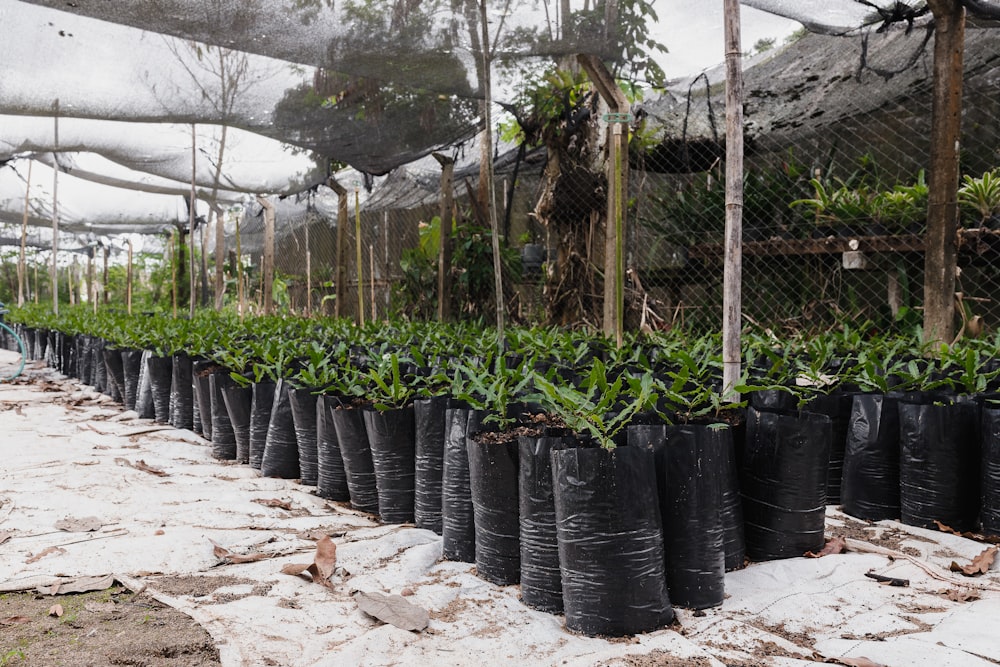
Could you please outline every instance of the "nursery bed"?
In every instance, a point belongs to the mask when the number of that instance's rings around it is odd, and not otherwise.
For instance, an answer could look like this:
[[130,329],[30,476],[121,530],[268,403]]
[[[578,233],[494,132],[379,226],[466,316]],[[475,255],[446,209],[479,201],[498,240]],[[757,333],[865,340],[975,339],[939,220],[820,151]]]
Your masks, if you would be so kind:
[[[983,666],[1000,663],[1000,645],[992,628],[1000,608],[999,567],[959,588],[948,565],[968,562],[988,546],[962,537],[882,521],[872,527],[828,507],[826,532],[911,556],[893,559],[878,553],[855,553],[759,563],[726,575],[726,600],[722,607],[695,613],[680,609],[675,626],[623,640],[580,637],[565,631],[562,617],[534,611],[520,603],[518,586],[498,587],[477,577],[472,564],[441,561],[441,537],[407,525],[379,525],[372,517],[323,500],[293,481],[260,477],[247,466],[220,463],[211,457],[211,445],[198,436],[138,419],[103,396],[36,364],[21,383],[0,387],[0,590],[42,589],[83,576],[109,575],[191,616],[214,637],[223,665],[697,665],[799,665],[831,659],[867,658],[884,665]],[[409,632],[375,620],[359,610],[354,591],[401,593],[431,614],[424,632]],[[282,572],[283,565],[312,562],[318,537],[330,535],[337,546],[337,567],[330,589]],[[236,565],[217,555],[214,544],[237,554],[264,553],[275,557]],[[908,587],[884,586],[865,576],[868,571],[911,581]]]

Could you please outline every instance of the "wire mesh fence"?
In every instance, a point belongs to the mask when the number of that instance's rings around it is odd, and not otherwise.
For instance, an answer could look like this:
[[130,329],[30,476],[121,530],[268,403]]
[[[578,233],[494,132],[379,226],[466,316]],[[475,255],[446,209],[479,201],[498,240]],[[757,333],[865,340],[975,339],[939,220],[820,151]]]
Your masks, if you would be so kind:
[[[814,42],[748,70],[745,178],[743,192],[743,309],[745,322],[778,331],[820,329],[844,323],[879,330],[920,324],[923,294],[932,80],[926,36],[901,32],[877,49],[864,39],[809,36]],[[396,316],[431,319],[441,315],[440,289],[448,291],[444,313],[451,317],[490,320],[494,311],[491,220],[475,196],[481,181],[473,158],[450,179],[452,206],[443,205],[442,165],[429,158],[376,180],[355,173],[340,196],[326,187],[277,203],[274,299],[280,308],[377,320]],[[725,201],[720,76],[709,73],[679,85],[637,113],[630,158],[626,262],[626,328],[680,328],[700,332],[720,328]],[[516,323],[600,326],[603,298],[607,180],[597,154],[588,173],[567,172],[552,185],[552,152],[514,148],[494,156],[497,172],[493,201],[501,236],[505,312]],[[966,65],[959,207],[957,309],[962,324],[997,326],[1000,316],[1000,94],[991,31],[982,30],[969,37],[976,47]],[[63,244],[62,279],[78,300],[124,301],[125,243],[79,237]],[[228,301],[235,302],[240,283],[249,306],[261,307],[261,269],[264,226],[260,206],[253,201],[225,216],[224,285]],[[182,230],[155,237],[165,264],[145,264],[133,256],[138,278],[156,293],[148,302],[187,301],[171,284],[188,279],[178,260]],[[215,236],[210,224],[195,234],[195,287],[206,304],[212,303]],[[29,241],[28,300],[51,292],[45,238]],[[7,225],[0,288],[4,300],[17,301],[17,225]],[[581,120],[594,126],[599,150],[609,128],[598,114]],[[444,278],[439,277],[442,232],[450,243]],[[568,219],[575,229],[571,242],[558,226]],[[782,81],[790,62],[802,70]],[[838,52],[839,68],[821,60]],[[110,270],[103,267],[105,248],[110,256]]]

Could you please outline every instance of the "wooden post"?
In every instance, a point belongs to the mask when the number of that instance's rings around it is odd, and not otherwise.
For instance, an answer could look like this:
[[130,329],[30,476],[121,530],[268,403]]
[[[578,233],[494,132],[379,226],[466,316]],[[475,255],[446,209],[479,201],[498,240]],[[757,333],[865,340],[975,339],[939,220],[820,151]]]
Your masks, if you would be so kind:
[[109,274],[109,261],[110,247],[107,245],[103,245],[103,270],[101,288],[102,286],[102,299],[105,305],[107,305],[109,301],[109,292],[108,288]]
[[177,260],[179,242],[177,238],[183,233],[175,227],[172,231],[169,247],[170,251],[170,257],[172,294],[172,314],[173,318],[177,318],[178,306],[177,266],[178,258]]
[[214,303],[216,311],[221,311],[223,307],[225,290],[224,265],[226,244],[224,226],[224,219],[223,212],[216,201],[213,198],[212,209],[215,219],[216,226],[215,243],[215,274],[214,286],[215,288]]
[[126,294],[127,313],[131,316],[132,312],[133,276],[133,243],[131,239],[126,240],[128,250],[127,259]]
[[355,190],[355,225],[356,247],[357,290],[358,304],[358,324],[363,327],[365,323],[364,308],[363,281],[362,252],[361,225],[359,198],[359,192],[357,188]]
[[331,176],[326,183],[338,195],[338,211],[334,261],[335,265],[334,286],[335,293],[334,306],[334,316],[338,318],[342,316],[346,285],[346,268],[345,264],[346,242],[346,227],[348,223],[348,204],[347,197],[348,191]]
[[929,0],[935,23],[930,161],[928,183],[929,193],[926,240],[924,292],[924,336],[927,342],[938,344],[951,344],[954,338],[954,310],[957,258],[956,235],[958,220],[957,191],[959,180],[959,147],[961,128],[965,19],[965,10],[960,0]]
[[735,388],[741,373],[741,318],[742,232],[743,193],[743,81],[741,64],[740,13],[738,0],[725,0],[726,121],[726,200],[723,317],[723,388],[722,395],[725,400],[737,400]]
[[[192,123],[191,128],[192,145],[191,150],[191,187],[189,205],[189,230],[188,249],[190,257],[190,274],[189,278],[190,288],[189,315],[193,318],[195,314],[196,302],[195,275],[195,233],[196,211],[196,179],[197,167],[196,163],[197,149],[196,126]],[[180,232],[181,237],[184,232]],[[181,261],[184,259],[182,254]]]
[[454,172],[454,159],[439,153],[432,154],[441,166],[441,196],[439,214],[440,225],[439,232],[439,251],[438,258],[437,295],[438,299],[437,310],[438,321],[444,322],[450,318],[451,286],[450,278],[452,250],[451,232],[454,224],[452,214],[454,202],[453,176]]
[[29,214],[30,194],[33,160],[29,159],[28,164],[28,168],[21,233],[18,269],[18,307],[24,306],[25,298],[26,266],[26,241],[27,225]]
[[375,293],[375,271],[374,248],[372,244],[369,244],[369,260],[370,286],[371,320],[374,322],[377,318],[377,307]]
[[235,220],[236,266],[237,285],[238,307],[240,321],[243,321],[246,306],[245,301],[245,294],[243,282],[241,246],[241,238],[240,221],[245,213],[245,209]]
[[94,261],[95,259],[95,248],[91,246],[88,250],[88,262],[86,278],[87,292],[88,301],[92,306],[93,311],[96,315],[97,310],[96,305],[96,285]]
[[264,244],[264,252],[262,262],[262,306],[264,315],[272,315],[273,307],[274,247],[275,239],[275,212],[274,205],[265,197],[257,195],[257,200],[264,210],[265,227]]
[[311,278],[311,257],[309,224],[307,223],[305,230],[305,243],[306,251],[305,255],[306,269],[306,316],[311,318],[312,310],[312,298],[311,291],[312,287]]
[[[59,294],[58,269],[59,222],[58,215],[58,180],[59,166],[56,158],[57,152],[53,152],[53,188],[52,211],[52,248],[51,283],[53,307],[53,314],[58,315],[59,311],[58,292]],[[59,143],[59,102],[57,98],[54,103],[54,147],[58,152]]]
[[579,54],[577,60],[593,83],[601,97],[609,107],[612,115],[607,174],[609,187],[605,235],[603,327],[604,333],[615,338],[617,345],[621,345],[623,336],[624,294],[624,244],[627,209],[628,132],[627,121],[630,105],[611,73],[600,59],[591,55]]

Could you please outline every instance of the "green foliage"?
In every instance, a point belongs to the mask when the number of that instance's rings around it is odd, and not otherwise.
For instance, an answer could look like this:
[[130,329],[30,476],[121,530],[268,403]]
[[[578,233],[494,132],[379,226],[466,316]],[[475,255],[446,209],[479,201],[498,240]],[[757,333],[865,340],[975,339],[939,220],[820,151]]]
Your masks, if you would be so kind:
[[981,225],[995,215],[1000,214],[1000,168],[985,173],[979,178],[974,178],[967,174],[963,176],[963,182],[958,191],[958,200],[964,217],[977,225]]

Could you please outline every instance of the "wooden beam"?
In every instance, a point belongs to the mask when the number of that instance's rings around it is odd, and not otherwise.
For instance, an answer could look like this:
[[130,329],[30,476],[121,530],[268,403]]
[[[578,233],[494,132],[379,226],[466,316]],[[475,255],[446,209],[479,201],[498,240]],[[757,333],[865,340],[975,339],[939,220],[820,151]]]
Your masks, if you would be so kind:
[[335,291],[334,308],[334,316],[338,318],[342,316],[347,282],[345,261],[346,227],[348,223],[348,190],[340,184],[332,176],[327,179],[327,185],[338,195],[338,211],[334,261],[335,265],[335,272],[334,287]]
[[[837,254],[852,250],[876,253],[892,253],[923,252],[925,247],[924,239],[917,235],[861,237],[854,238],[832,237],[820,239],[777,239],[766,241],[748,242],[742,243],[742,255],[747,256],[784,256]],[[705,261],[716,261],[725,255],[725,244],[702,244],[687,248],[687,254],[690,259]]]
[[265,230],[264,239],[264,250],[262,264],[262,307],[264,315],[270,315],[273,310],[274,247],[275,241],[275,207],[267,198],[257,195],[257,201],[264,209]]
[[613,112],[627,112],[630,106],[628,100],[610,72],[599,57],[587,54],[577,54],[577,60],[592,82],[600,95],[608,104]]

